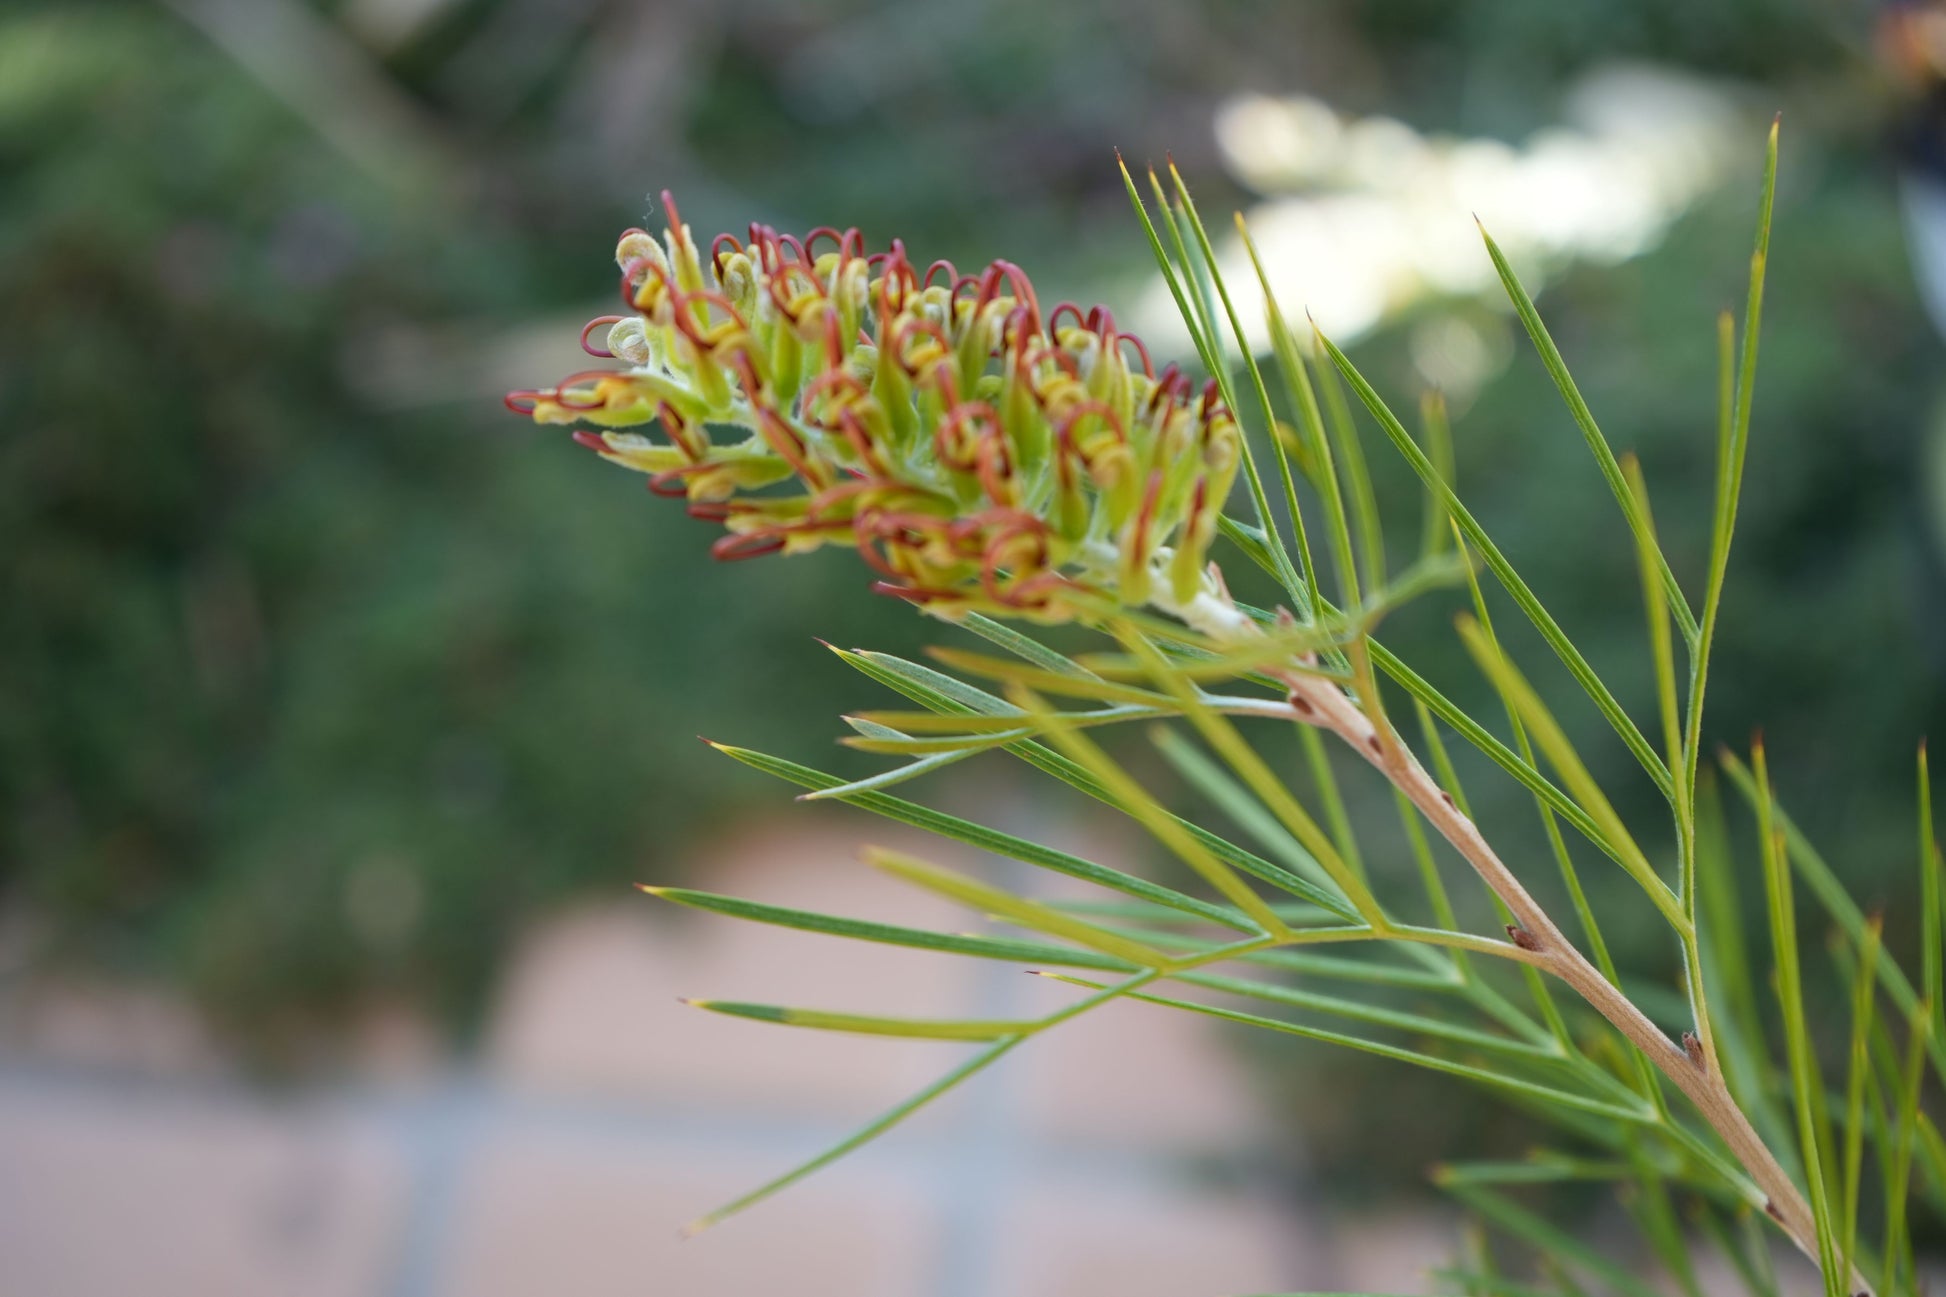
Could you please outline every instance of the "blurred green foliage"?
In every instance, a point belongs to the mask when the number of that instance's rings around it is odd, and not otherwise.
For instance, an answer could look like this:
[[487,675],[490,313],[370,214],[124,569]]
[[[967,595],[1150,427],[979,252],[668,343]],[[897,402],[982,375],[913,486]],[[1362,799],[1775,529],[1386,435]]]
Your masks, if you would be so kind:
[[[878,598],[843,557],[712,567],[704,528],[499,410],[495,389],[554,379],[559,343],[614,290],[606,250],[666,183],[697,229],[859,223],[874,243],[901,234],[921,257],[1020,260],[1051,294],[1128,300],[1144,281],[1148,255],[1123,201],[1110,150],[1179,157],[1209,212],[1244,199],[1219,174],[1208,123],[1227,92],[1295,89],[1431,127],[1521,136],[1552,119],[1562,82],[1602,57],[1659,58],[1753,80],[1791,115],[1751,471],[1711,700],[1713,734],[1734,740],[1765,724],[1787,799],[1855,877],[1900,863],[1912,741],[1946,715],[1942,668],[1912,463],[1942,366],[1908,283],[1859,16],[1802,0],[1622,5],[1367,3],[620,4],[471,0],[425,5],[180,0],[20,9],[0,22],[0,727],[0,902],[23,920],[30,957],[179,977],[246,1039],[286,1049],[377,996],[405,994],[469,1022],[519,921],[586,889],[675,876],[693,836],[775,789],[704,757],[693,732],[818,752],[859,689],[810,635],[908,652],[934,630]],[[1642,452],[1680,575],[1700,574],[1711,458],[1714,312],[1739,298],[1752,201],[1733,185],[1637,262],[1565,276],[1540,302],[1614,445]],[[1541,369],[1523,350],[1458,424],[1460,467],[1478,511],[1610,677],[1641,685],[1633,557],[1582,446]],[[1402,336],[1383,333],[1359,357],[1389,391],[1414,386]],[[1520,796],[1482,778],[1484,816],[1530,836]],[[1448,634],[1438,605],[1400,620],[1398,636]],[[1322,1094],[1350,1061],[1330,1055],[1296,1091]],[[1627,801],[1628,758],[1590,743]],[[1474,706],[1489,697],[1457,659],[1449,683]]]

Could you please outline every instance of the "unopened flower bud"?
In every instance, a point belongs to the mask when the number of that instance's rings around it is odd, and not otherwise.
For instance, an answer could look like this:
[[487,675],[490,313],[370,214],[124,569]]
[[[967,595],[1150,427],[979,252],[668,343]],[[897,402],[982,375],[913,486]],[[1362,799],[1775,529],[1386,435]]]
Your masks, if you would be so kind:
[[630,316],[620,320],[610,329],[607,339],[607,349],[617,358],[639,368],[649,366],[657,360],[657,350],[641,316]]
[[618,267],[625,269],[635,262],[646,262],[659,268],[666,273],[669,268],[668,259],[660,243],[646,231],[639,229],[630,229],[624,233],[617,245],[615,256]]
[[740,252],[729,255],[721,265],[721,282],[724,295],[747,322],[756,316],[758,302],[756,274],[747,255]]

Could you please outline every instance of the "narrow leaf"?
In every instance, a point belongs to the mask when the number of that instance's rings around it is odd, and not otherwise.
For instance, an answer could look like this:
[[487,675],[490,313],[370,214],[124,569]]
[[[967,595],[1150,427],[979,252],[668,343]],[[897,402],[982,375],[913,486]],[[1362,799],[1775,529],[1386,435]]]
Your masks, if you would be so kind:
[[682,1001],[691,1006],[722,1015],[829,1031],[920,1039],[967,1041],[991,1041],[1021,1034],[1033,1024],[1027,1021],[927,1020],[858,1015],[746,1002],[691,999]]
[[1010,938],[941,933],[790,908],[689,889],[640,885],[640,891],[693,909],[764,924],[889,945],[1021,963],[1091,968],[1122,972],[1134,971],[1137,965],[1092,951]]
[[1130,940],[1041,903],[1017,896],[964,875],[899,852],[869,847],[862,856],[869,864],[923,888],[1027,928],[1063,938],[1143,968],[1154,968],[1170,963],[1167,955],[1141,942]]
[[1530,297],[1494,239],[1481,224],[1480,233],[1505,290],[1552,380],[1563,398],[1635,535],[1654,572],[1654,576],[1687,642],[1695,642],[1699,628],[1687,600],[1652,534],[1646,534],[1623,470],[1588,407]]
[[[1137,899],[1157,903],[1190,917],[1248,931],[1252,925],[1234,910],[1211,903],[1139,877],[1040,844],[889,795],[867,792],[841,794],[836,799],[882,816],[967,845],[1108,888]],[[712,746],[748,766],[797,784],[837,794],[842,785],[832,776],[776,757],[726,745]]]

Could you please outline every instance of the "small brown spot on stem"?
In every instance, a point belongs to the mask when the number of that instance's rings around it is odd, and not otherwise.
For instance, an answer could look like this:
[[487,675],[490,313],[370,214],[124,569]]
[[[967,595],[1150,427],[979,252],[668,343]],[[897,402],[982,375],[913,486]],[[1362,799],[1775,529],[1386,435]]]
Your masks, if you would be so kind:
[[1541,950],[1541,944],[1538,938],[1530,931],[1516,924],[1508,924],[1505,931],[1514,944],[1524,950],[1532,952],[1537,952]]
[[1294,693],[1289,697],[1289,702],[1292,708],[1302,716],[1312,716],[1315,711],[1314,705],[1306,698],[1301,695]]
[[1696,1034],[1690,1031],[1684,1031],[1681,1036],[1683,1050],[1691,1062],[1700,1069],[1706,1066],[1702,1045]]
[[1784,1217],[1773,1200],[1767,1199],[1764,1206],[1766,1213],[1781,1224],[1784,1223]]
[[1374,754],[1382,754],[1383,748],[1382,742],[1378,734],[1375,732],[1367,736],[1366,744]]
[[1455,800],[1451,793],[1442,789],[1440,795],[1443,802],[1450,808],[1457,809]]

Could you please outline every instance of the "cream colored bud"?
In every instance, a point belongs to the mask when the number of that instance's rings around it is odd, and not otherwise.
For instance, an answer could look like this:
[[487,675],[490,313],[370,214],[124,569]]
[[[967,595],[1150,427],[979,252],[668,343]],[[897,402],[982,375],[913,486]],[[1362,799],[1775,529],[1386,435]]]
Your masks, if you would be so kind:
[[653,236],[642,230],[631,230],[624,234],[618,243],[615,256],[618,267],[625,268],[633,261],[645,260],[667,271],[669,267],[668,259],[661,245]]
[[754,320],[759,288],[757,276],[747,254],[736,252],[725,258],[720,279],[721,289],[747,324]]
[[1064,349],[1075,356],[1079,375],[1085,381],[1092,377],[1102,355],[1099,336],[1084,330],[1074,329],[1062,331],[1069,336],[1063,339]]
[[872,286],[869,269],[863,261],[854,259],[848,262],[840,273],[841,281],[838,292],[847,296],[854,307],[863,308],[869,300]]
[[912,309],[916,315],[929,323],[945,327],[949,324],[950,298],[946,289],[936,286],[923,290]]
[[610,330],[607,339],[607,349],[616,357],[638,367],[647,367],[656,361],[656,348],[647,331],[643,320],[636,315],[620,319]]
[[879,351],[874,345],[860,344],[849,353],[846,360],[846,368],[860,383],[869,385],[876,375],[879,361]]

